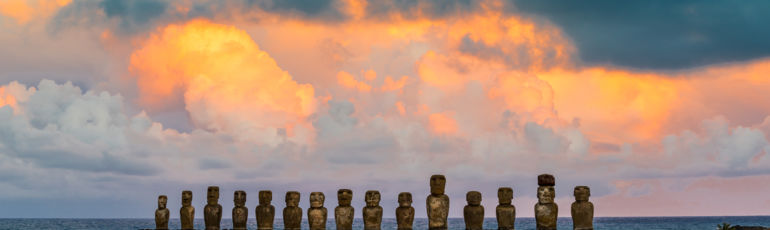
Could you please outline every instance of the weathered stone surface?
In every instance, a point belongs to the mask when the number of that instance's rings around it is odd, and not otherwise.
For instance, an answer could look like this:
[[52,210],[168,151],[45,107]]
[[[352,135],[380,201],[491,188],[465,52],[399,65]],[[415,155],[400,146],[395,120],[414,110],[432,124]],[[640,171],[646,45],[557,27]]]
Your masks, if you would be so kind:
[[413,201],[412,198],[412,194],[407,192],[403,192],[398,195],[398,200],[399,206],[396,210],[397,228],[403,230],[411,230],[413,225],[414,217],[414,209],[411,205]]
[[516,213],[515,206],[512,205],[513,193],[512,188],[508,187],[502,187],[498,189],[498,194],[499,204],[496,208],[496,216],[498,224],[498,229],[503,230],[511,230],[515,229],[515,219]]
[[576,186],[574,189],[574,196],[576,201],[572,203],[571,208],[571,214],[573,222],[573,229],[578,230],[593,230],[593,221],[594,207],[592,203],[588,201],[590,196],[590,188],[586,186]]
[[538,203],[534,206],[536,222],[536,228],[539,230],[549,230],[556,229],[556,224],[558,213],[558,206],[554,202],[555,192],[554,187],[555,183],[555,179],[552,175],[546,174],[538,175],[538,184],[539,186],[537,191]]
[[182,192],[182,206],[180,209],[180,220],[182,229],[194,229],[194,224],[195,208],[191,204],[193,197],[192,191],[186,190]]
[[321,192],[312,192],[310,195],[310,207],[307,212],[309,225],[309,229],[326,229],[327,212],[327,208],[323,207],[325,198],[324,194]]
[[426,198],[426,205],[427,213],[429,224],[429,229],[448,229],[447,220],[449,208],[449,197],[444,193],[446,181],[445,175],[433,175],[430,179],[431,194]]
[[479,230],[483,229],[484,212],[484,208],[481,204],[482,196],[480,192],[476,191],[471,191],[466,194],[466,199],[468,204],[465,206],[463,211],[466,229],[473,230]]
[[380,229],[381,227],[383,208],[379,205],[381,198],[379,191],[374,190],[366,191],[365,198],[366,205],[363,209],[364,229]]
[[248,209],[245,205],[246,201],[246,191],[239,190],[234,192],[234,208],[232,209],[232,213],[233,229],[247,229]]
[[204,219],[205,225],[207,230],[219,230],[221,221],[222,213],[222,205],[218,204],[219,194],[219,186],[209,186],[207,190],[207,204],[204,208]]
[[167,196],[165,195],[160,195],[158,198],[158,207],[155,213],[156,230],[157,229],[168,229],[169,217],[169,210],[166,208],[167,204]]
[[555,186],[555,178],[553,175],[547,174],[542,174],[538,176],[538,185],[541,186]]
[[339,189],[337,194],[338,200],[338,205],[335,209],[335,215],[336,229],[341,230],[351,230],[353,222],[354,216],[354,209],[351,205],[353,195],[352,190],[348,189]]
[[[259,192],[259,205],[255,208],[258,229],[273,229],[273,225],[275,214],[275,206],[271,205],[272,197],[272,192],[269,190],[263,190]],[[301,217],[301,209],[300,211],[300,219]]]
[[283,215],[284,229],[301,229],[301,226],[303,211],[299,206],[300,197],[300,193],[296,191],[290,191],[286,193],[285,201],[287,206],[283,210]]

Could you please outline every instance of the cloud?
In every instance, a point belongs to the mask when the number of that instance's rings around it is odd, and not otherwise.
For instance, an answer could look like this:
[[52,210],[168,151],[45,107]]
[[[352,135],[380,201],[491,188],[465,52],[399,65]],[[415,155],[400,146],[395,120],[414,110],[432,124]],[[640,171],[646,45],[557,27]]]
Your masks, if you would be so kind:
[[9,96],[16,97],[16,105],[10,104],[0,109],[0,116],[5,122],[0,127],[2,150],[4,154],[28,161],[42,167],[59,168],[95,172],[107,172],[132,175],[157,175],[161,170],[155,165],[147,162],[141,148],[136,148],[127,143],[129,137],[142,132],[131,128],[133,120],[124,114],[122,96],[105,93],[89,92],[82,94],[80,89],[70,84],[58,85],[51,81],[41,81],[36,88],[31,87],[25,90],[18,90],[26,87],[15,82],[6,86],[12,89]]
[[19,25],[26,25],[32,21],[49,19],[48,18],[60,8],[65,6],[71,3],[71,0],[58,0],[54,1],[38,0],[8,0],[0,2],[0,15],[11,18]]
[[186,109],[194,125],[202,129],[232,133],[239,133],[239,137],[273,144],[287,137],[312,138],[311,133],[306,133],[305,119],[315,111],[316,103],[313,86],[295,82],[287,72],[281,69],[267,53],[261,50],[248,34],[231,26],[215,24],[204,20],[195,20],[182,25],[170,25],[153,36],[131,55],[131,71],[137,78],[141,102],[148,106],[155,107],[164,106],[171,102],[167,100],[182,95]]
[[580,60],[590,65],[605,64],[645,69],[683,69],[714,64],[750,60],[765,57],[770,54],[770,45],[763,41],[770,39],[770,32],[763,29],[764,23],[770,19],[768,15],[763,13],[770,9],[768,2],[741,2],[737,4],[722,2],[682,1],[648,1],[628,3],[609,1],[596,1],[589,3],[550,1],[514,1],[508,7],[514,12],[522,14],[531,14],[545,18],[557,25],[572,39],[579,52]]

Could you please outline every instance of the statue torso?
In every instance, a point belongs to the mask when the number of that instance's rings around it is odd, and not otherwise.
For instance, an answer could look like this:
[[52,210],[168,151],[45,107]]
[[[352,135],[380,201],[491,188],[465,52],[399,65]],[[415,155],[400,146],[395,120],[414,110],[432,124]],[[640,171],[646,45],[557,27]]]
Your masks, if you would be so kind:
[[592,219],[593,221],[593,214],[594,208],[592,203],[587,201],[583,201],[581,202],[574,202],[571,207],[571,211],[574,227],[574,229],[579,230],[592,230],[593,228]]
[[445,194],[438,196],[429,195],[427,198],[427,203],[429,224],[429,228],[433,229],[436,228],[443,229],[447,228],[447,221],[449,205],[449,197]]
[[337,228],[338,229],[352,229],[352,224],[354,217],[354,208],[351,206],[339,206],[335,208],[335,220]]
[[275,213],[275,209],[273,205],[260,205],[256,207],[256,217],[257,221],[258,229],[272,229],[273,227]]
[[326,225],[327,213],[327,209],[322,207],[320,208],[312,208],[308,209],[308,220],[310,229],[325,229]]
[[364,225],[365,229],[380,229],[381,227],[382,211],[382,207],[380,206],[370,207],[368,206],[363,208],[363,215]]
[[411,229],[413,224],[414,216],[414,208],[412,207],[397,207],[396,212],[397,224],[399,229]]
[[552,229],[556,229],[556,224],[558,211],[558,207],[555,203],[545,204],[539,204],[539,203],[535,205],[535,211],[536,225],[538,230],[542,230],[546,229],[548,230]]
[[515,207],[511,205],[498,205],[496,208],[496,214],[498,225],[498,229],[503,229],[510,230],[514,229],[515,221]]
[[466,226],[466,229],[476,229],[480,230],[483,228],[484,210],[483,206],[476,206],[466,205],[464,208],[464,218]]
[[193,223],[195,210],[193,206],[189,206],[185,207],[183,206],[180,210],[180,217],[181,225],[182,229],[193,229],[194,227]]
[[284,228],[289,229],[299,229],[301,226],[302,219],[302,215],[303,213],[301,208],[299,207],[287,207],[283,209],[283,214]]
[[205,206],[204,211],[204,219],[205,225],[207,230],[218,230],[220,227],[221,218],[222,214],[222,209],[221,205],[217,204],[210,204]]
[[233,227],[235,229],[246,229],[247,225],[248,213],[248,208],[244,207],[234,207],[232,211],[232,215]]
[[165,208],[163,209],[157,209],[155,213],[156,227],[156,229],[168,229],[169,214],[169,210]]

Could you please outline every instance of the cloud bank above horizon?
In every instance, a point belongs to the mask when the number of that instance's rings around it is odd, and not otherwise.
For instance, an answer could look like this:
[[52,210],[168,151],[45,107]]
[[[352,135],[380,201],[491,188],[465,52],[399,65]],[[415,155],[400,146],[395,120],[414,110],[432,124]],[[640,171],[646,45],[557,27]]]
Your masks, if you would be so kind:
[[[206,185],[221,185],[225,209],[235,190],[242,189],[256,196],[256,190],[273,189],[277,209],[283,207],[280,197],[287,190],[335,192],[339,188],[354,188],[354,206],[363,206],[363,190],[381,189],[385,209],[394,208],[397,192],[411,191],[417,201],[427,194],[430,174],[446,174],[453,207],[462,207],[465,191],[480,190],[484,195],[483,205],[492,211],[497,187],[512,186],[519,216],[532,216],[537,174],[550,173],[557,177],[557,203],[568,208],[574,185],[590,185],[599,216],[722,215],[767,215],[770,172],[770,91],[770,51],[765,43],[753,45],[742,37],[753,32],[761,18],[735,22],[733,38],[712,32],[726,25],[685,20],[722,13],[709,3],[648,4],[677,11],[661,14],[680,24],[665,26],[654,36],[659,20],[633,14],[621,21],[630,28],[642,24],[645,31],[619,30],[611,15],[595,14],[584,28],[573,24],[588,10],[578,8],[565,15],[555,4],[496,1],[377,1],[355,0],[321,1],[56,1],[14,0],[0,3],[0,27],[9,32],[0,35],[0,118],[0,183],[1,217],[147,217],[159,194],[169,195],[172,210],[183,188],[193,190],[199,205]],[[673,31],[677,27],[693,29],[687,36]],[[460,209],[452,208],[451,216],[461,216]],[[618,13],[630,10],[610,4]],[[747,18],[764,17],[747,12]],[[337,206],[332,198],[325,206]],[[662,42],[670,37],[676,44]],[[654,37],[640,40],[640,34]]]

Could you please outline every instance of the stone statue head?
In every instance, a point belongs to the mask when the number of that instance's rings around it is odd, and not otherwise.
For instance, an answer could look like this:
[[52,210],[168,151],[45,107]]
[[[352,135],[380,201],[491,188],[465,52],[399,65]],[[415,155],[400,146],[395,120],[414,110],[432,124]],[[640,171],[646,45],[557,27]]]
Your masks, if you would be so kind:
[[182,193],[182,205],[186,207],[187,206],[191,206],[191,204],[193,196],[192,191],[188,190],[184,190]]
[[578,201],[588,201],[590,196],[590,188],[586,186],[576,186],[574,189],[574,196],[577,202]]
[[[262,190],[260,191],[259,192],[259,204],[262,205],[270,205],[270,204],[272,200],[272,192],[269,190]],[[298,197],[297,200],[299,200]]]
[[300,199],[300,193],[296,191],[288,191],[286,194],[285,198],[286,206],[289,207],[298,207]]
[[217,186],[209,186],[207,190],[207,200],[208,204],[216,204],[218,203],[219,193],[219,187]]
[[411,206],[412,202],[412,194],[408,192],[400,192],[398,196],[398,202],[400,207],[407,207]]
[[234,192],[234,203],[236,207],[241,207],[245,206],[245,204],[247,196],[246,192],[242,190],[238,190]]
[[158,209],[165,209],[167,204],[167,196],[165,195],[160,195],[158,198]]
[[540,204],[549,204],[554,202],[555,193],[554,188],[553,186],[539,186],[538,189],[537,194],[538,200]]
[[310,197],[310,204],[311,208],[319,208],[323,207],[324,201],[325,201],[325,197],[323,193],[321,192],[311,192]]
[[444,175],[432,175],[430,179],[431,194],[434,195],[440,195],[444,194],[445,190],[446,179]]
[[469,205],[474,206],[480,205],[481,203],[482,197],[480,192],[476,191],[469,191],[466,195],[466,199]]
[[365,199],[366,205],[370,207],[374,207],[379,206],[379,201],[380,203],[381,197],[380,192],[376,190],[368,190],[365,195]]
[[498,195],[499,203],[504,205],[511,204],[512,202],[513,196],[513,192],[512,188],[508,187],[500,187],[498,190]]
[[339,189],[337,194],[339,206],[350,206],[351,204],[353,193],[352,195],[352,190],[348,189]]

